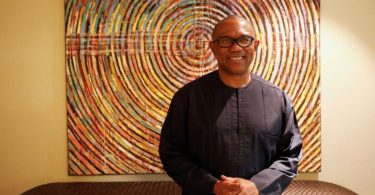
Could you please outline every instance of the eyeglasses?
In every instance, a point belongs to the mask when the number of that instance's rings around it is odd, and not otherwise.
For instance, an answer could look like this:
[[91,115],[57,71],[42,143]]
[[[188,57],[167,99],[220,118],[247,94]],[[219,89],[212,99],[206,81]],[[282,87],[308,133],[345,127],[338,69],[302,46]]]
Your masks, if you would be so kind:
[[248,47],[250,46],[255,39],[254,37],[250,36],[243,36],[237,39],[236,39],[229,37],[220,37],[214,40],[218,45],[219,47],[226,48],[230,48],[235,43],[241,47],[243,48]]

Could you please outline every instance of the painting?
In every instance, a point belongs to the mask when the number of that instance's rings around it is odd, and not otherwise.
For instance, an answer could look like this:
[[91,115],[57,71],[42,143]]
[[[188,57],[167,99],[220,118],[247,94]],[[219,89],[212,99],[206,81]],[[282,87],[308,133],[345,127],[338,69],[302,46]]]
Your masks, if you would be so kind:
[[320,108],[320,53],[319,46],[320,0],[156,0],[65,0],[66,91],[68,152],[68,175],[90,175],[160,173],[164,172],[158,153],[160,131],[174,93],[185,84],[205,74],[217,69],[217,64],[208,45],[214,25],[219,21],[229,15],[237,15],[247,19],[254,25],[257,39],[261,42],[252,65],[252,72],[270,81],[286,91],[293,101],[303,138],[303,149],[304,157],[299,167],[299,172],[317,172],[321,169],[320,146],[321,113]]

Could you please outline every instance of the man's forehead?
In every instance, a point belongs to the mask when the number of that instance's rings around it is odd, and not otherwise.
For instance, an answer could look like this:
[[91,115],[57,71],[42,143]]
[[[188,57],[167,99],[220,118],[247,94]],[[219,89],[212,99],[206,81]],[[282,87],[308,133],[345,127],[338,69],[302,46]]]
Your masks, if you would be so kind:
[[212,36],[213,38],[219,36],[224,36],[228,35],[232,32],[235,31],[240,34],[254,36],[254,31],[252,26],[251,23],[244,19],[239,17],[233,16],[226,18],[218,23],[215,27],[213,31]]

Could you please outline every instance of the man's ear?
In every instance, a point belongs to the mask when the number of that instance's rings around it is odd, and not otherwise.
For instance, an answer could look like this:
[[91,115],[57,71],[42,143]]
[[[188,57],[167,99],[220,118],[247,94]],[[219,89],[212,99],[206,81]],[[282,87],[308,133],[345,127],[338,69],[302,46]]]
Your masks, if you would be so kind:
[[254,40],[253,45],[254,43],[254,51],[256,51],[260,43],[260,41],[258,40]]
[[215,53],[214,43],[215,42],[211,41],[209,43],[210,50],[211,48],[212,53]]

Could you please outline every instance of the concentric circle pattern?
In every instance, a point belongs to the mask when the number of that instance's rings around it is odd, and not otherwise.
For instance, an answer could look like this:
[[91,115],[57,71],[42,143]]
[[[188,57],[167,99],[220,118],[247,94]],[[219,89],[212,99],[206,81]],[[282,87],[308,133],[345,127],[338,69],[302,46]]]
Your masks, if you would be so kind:
[[217,69],[216,61],[208,46],[210,35],[216,23],[228,15],[239,15],[251,21],[261,44],[252,66],[252,71],[279,86],[289,94],[293,101],[304,140],[304,158],[300,165],[300,172],[314,172],[320,170],[320,96],[319,85],[320,81],[319,42],[319,0],[304,1],[296,0],[277,1],[273,0],[225,0],[221,1],[197,0],[122,0],[65,0],[66,61],[68,127],[69,174],[76,175],[146,173],[157,173],[164,172],[157,153],[161,126],[164,120],[173,94],[185,84],[205,74]]

